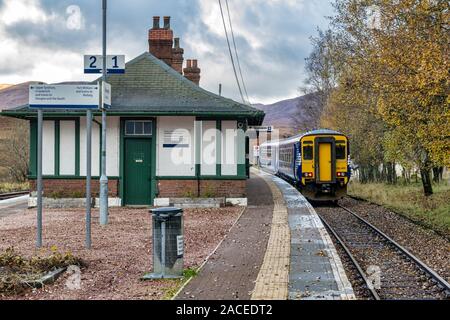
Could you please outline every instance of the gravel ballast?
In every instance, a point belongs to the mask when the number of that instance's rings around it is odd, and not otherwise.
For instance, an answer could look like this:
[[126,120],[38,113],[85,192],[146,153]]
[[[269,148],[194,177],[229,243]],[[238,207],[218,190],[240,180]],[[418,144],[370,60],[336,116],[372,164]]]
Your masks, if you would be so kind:
[[316,210],[331,226],[339,235],[351,252],[352,254],[371,281],[375,281],[374,285],[378,295],[382,299],[447,299],[448,295],[432,281],[424,275],[421,269],[414,263],[408,259],[386,240],[373,230],[350,213],[339,207],[317,207]]
[[391,211],[381,206],[364,201],[357,200],[348,197],[338,202],[342,205],[355,212],[400,244],[434,270],[448,282],[450,282],[450,241],[431,230],[416,224],[398,214]]
[[[67,285],[70,275],[65,273],[52,285],[32,291],[20,296],[7,297],[11,299],[162,299],[166,297],[169,290],[174,290],[179,283],[169,280],[141,281],[140,276],[152,270],[152,243],[151,216],[147,209],[111,208],[108,226],[100,226],[98,222],[98,209],[93,210],[92,221],[92,250],[86,250],[84,246],[85,236],[85,218],[83,209],[45,209],[43,215],[43,238],[44,248],[35,249],[36,233],[36,210],[28,210],[0,219],[0,252],[12,246],[18,252],[27,257],[35,255],[49,255],[51,247],[57,247],[60,252],[69,252],[83,259],[88,266],[81,271],[81,289],[69,289]],[[203,262],[227,233],[242,211],[240,207],[224,207],[226,208],[196,209],[184,209],[185,256],[184,260],[185,268],[196,268]]]

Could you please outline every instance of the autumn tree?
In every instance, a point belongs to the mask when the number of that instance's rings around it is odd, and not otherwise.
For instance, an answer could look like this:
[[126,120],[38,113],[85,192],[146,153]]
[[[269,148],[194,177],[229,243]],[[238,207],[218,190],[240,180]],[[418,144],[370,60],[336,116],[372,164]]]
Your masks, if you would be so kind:
[[304,95],[310,97],[304,102],[296,108],[302,108],[301,113],[299,109],[298,114],[293,117],[292,122],[297,131],[306,131],[316,129],[319,127],[321,114],[332,92],[335,88],[337,83],[340,66],[340,60],[338,56],[339,50],[334,46],[337,44],[334,33],[330,30],[323,31],[318,28],[318,35],[310,38],[313,48],[312,52],[305,60],[305,68],[307,76],[303,86],[298,89]]
[[373,37],[379,49],[378,54],[371,57],[376,71],[373,75],[373,87],[380,93],[377,102],[378,111],[384,121],[390,126],[392,131],[402,134],[403,142],[411,148],[416,156],[416,163],[420,169],[425,195],[432,194],[431,176],[430,172],[433,166],[450,166],[450,134],[449,85],[449,47],[450,41],[449,28],[449,1],[430,0],[412,1],[393,1],[381,0],[372,2],[378,8],[380,16],[380,27],[373,30]]
[[20,120],[14,120],[14,126],[9,130],[2,132],[2,136],[0,140],[0,162],[1,166],[6,172],[5,176],[1,176],[0,179],[15,182],[23,182],[27,181],[29,165],[29,146],[28,142],[29,136],[29,132],[27,122]]
[[[440,0],[337,0],[334,5],[336,14],[331,20],[331,34],[328,38],[333,40],[331,55],[339,57],[334,70],[339,70],[334,81],[335,85],[327,99],[325,110],[322,117],[322,123],[343,127],[343,132],[349,132],[355,145],[367,139],[366,147],[357,148],[359,161],[389,162],[388,168],[397,161],[404,165],[417,166],[420,170],[425,195],[432,195],[431,172],[432,168],[450,165],[449,61],[449,2]],[[382,159],[371,151],[367,148],[374,148],[375,153],[380,153]],[[316,44],[316,52],[320,52]]]

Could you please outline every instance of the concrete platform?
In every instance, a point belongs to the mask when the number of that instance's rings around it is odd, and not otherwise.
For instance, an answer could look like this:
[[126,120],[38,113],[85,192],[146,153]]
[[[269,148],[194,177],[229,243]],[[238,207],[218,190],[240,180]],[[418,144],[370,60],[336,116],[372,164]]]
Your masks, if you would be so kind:
[[330,238],[315,211],[303,196],[288,183],[271,174],[253,169],[247,184],[249,204],[223,241],[200,269],[198,274],[179,291],[175,298],[179,300],[203,300],[240,299],[269,300],[303,299],[316,300],[346,300],[355,299],[352,287],[346,276],[340,259]]
[[[283,205],[286,209],[287,213],[286,217],[290,232],[289,239],[290,246],[289,255],[289,272],[287,290],[287,299],[332,300],[353,300],[355,296],[351,285],[346,275],[341,261],[337,253],[333,243],[320,219],[313,208],[299,191],[283,180],[266,172],[254,170],[253,173],[263,177],[268,184],[276,187],[283,196]],[[279,287],[281,283],[271,283],[266,279],[264,284],[268,288]],[[270,270],[278,274],[285,272],[285,268],[275,267]],[[278,256],[282,258],[286,253],[283,249]],[[265,296],[262,291],[255,297],[260,298]],[[272,231],[278,227],[272,224]],[[273,194],[275,204],[277,195]],[[285,235],[284,241],[289,240]],[[271,245],[269,240],[268,250]]]
[[198,274],[180,290],[174,299],[181,300],[246,300],[250,299],[265,254],[271,228],[272,215],[274,211],[271,190],[263,178],[253,176],[247,181],[248,206],[230,230],[225,238],[200,269]]
[[28,205],[27,203],[29,198],[28,194],[23,196],[17,197],[4,200],[0,200],[0,218],[8,216],[13,214],[17,214],[23,212],[24,209],[27,209]]

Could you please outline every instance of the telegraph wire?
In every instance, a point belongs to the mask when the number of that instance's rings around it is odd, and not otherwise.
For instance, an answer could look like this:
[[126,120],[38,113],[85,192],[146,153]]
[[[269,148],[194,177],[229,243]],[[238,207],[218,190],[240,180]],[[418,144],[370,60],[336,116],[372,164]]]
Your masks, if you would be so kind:
[[228,2],[228,0],[225,0],[228,16],[230,27],[231,34],[235,52],[236,59],[241,80],[243,89],[247,99],[247,102],[250,106],[250,101],[248,95],[246,87],[241,68],[240,61],[239,57],[235,40],[231,17]]
[[244,104],[246,104],[241,87],[239,81],[234,60],[232,53],[227,29],[222,7],[221,0],[218,0],[221,13],[222,20],[226,37],[228,47],[231,60],[235,77],[237,83],[241,98]]

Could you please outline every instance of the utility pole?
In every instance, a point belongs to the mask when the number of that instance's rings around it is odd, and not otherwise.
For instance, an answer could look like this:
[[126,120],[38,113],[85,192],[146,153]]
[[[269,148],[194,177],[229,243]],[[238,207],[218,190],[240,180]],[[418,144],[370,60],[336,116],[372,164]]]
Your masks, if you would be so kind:
[[[107,125],[106,120],[106,109],[104,105],[103,98],[101,102],[102,112],[102,129],[101,156],[101,166],[100,189],[100,225],[107,225],[108,221],[108,179],[106,173],[106,129]],[[102,54],[103,56],[102,79],[102,88],[106,80],[107,71],[106,50],[106,29],[107,7],[107,0],[102,0],[102,4],[103,40],[103,50]]]
[[87,249],[91,249],[91,207],[92,203],[91,198],[91,174],[92,154],[91,156],[92,144],[92,111],[87,109],[86,114],[86,222],[85,220],[86,226],[86,232],[85,245]]

